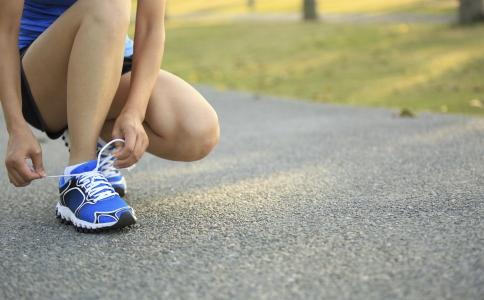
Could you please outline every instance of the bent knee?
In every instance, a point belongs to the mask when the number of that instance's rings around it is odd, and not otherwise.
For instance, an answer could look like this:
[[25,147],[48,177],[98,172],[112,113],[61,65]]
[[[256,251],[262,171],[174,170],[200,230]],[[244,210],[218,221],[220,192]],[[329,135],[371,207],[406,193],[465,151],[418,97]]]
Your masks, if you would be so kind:
[[215,147],[218,143],[220,138],[220,132],[218,119],[214,111],[213,116],[204,120],[204,121],[199,123],[198,126],[183,130],[182,129],[183,134],[179,137],[185,140],[180,144],[185,144],[186,154],[184,158],[185,161],[194,161],[202,159],[208,155]]
[[218,125],[216,131],[215,129],[207,133],[200,137],[196,143],[194,154],[191,160],[194,161],[202,159],[208,155],[215,147],[218,144],[219,140],[219,132]]

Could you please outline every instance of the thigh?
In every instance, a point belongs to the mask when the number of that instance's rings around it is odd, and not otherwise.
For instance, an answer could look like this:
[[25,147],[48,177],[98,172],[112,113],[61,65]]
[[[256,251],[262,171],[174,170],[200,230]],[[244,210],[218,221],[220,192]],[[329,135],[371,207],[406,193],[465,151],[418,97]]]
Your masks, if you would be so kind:
[[[47,29],[31,44],[23,56],[22,63],[29,86],[36,104],[40,112],[49,131],[55,131],[62,130],[67,124],[67,78],[69,63],[69,59],[77,32],[83,21],[86,15],[91,14],[101,9],[101,5],[108,6],[108,2],[84,0],[78,0],[69,8]],[[105,10],[110,9],[107,6]]]
[[[191,161],[200,159],[206,156],[218,142],[219,134],[219,125],[216,113],[210,104],[190,85],[180,78],[161,69],[151,95],[147,109],[144,125],[149,138],[150,144],[147,151],[161,158],[180,161]],[[119,114],[125,104],[129,90],[130,79],[131,73],[124,74],[108,115],[109,121],[114,120]],[[111,130],[112,122],[108,122],[107,130]],[[109,136],[109,132],[104,133]]]
[[[147,109],[145,122],[155,134],[166,139],[174,139],[178,136],[183,136],[200,134],[204,131],[213,131],[214,127],[218,127],[218,121],[217,116],[213,108],[199,92],[184,80],[173,74],[161,69],[151,95]],[[129,72],[122,76],[120,84],[108,115],[108,119],[114,120],[118,116],[126,101],[129,90],[129,86],[131,73]]]
[[66,121],[66,84],[67,70],[70,52],[79,23],[79,18],[77,12],[78,2],[71,7],[62,15],[30,45],[23,58],[22,62],[29,85],[36,103],[42,116],[49,130],[56,131],[65,127]]

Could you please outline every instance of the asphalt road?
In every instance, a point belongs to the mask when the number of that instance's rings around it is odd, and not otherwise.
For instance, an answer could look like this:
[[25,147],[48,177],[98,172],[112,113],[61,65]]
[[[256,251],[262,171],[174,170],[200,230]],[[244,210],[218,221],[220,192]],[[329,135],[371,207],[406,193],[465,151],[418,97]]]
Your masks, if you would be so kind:
[[[105,299],[223,299],[322,299],[484,299],[484,119],[426,114],[410,119],[396,118],[390,110],[354,108],[273,99],[268,97],[255,98],[248,94],[216,91],[201,87],[202,92],[215,106],[221,119],[222,133],[221,144],[207,159],[194,163],[173,163],[148,156],[128,175],[129,193],[128,200],[137,211],[139,222],[134,228],[103,234],[82,234],[56,220],[53,213],[57,195],[55,179],[44,180],[24,189],[10,187],[3,167],[0,172],[0,299]],[[67,154],[60,141],[42,140],[48,173],[55,174],[62,172]],[[4,156],[7,140],[2,120],[0,142],[0,156]]]

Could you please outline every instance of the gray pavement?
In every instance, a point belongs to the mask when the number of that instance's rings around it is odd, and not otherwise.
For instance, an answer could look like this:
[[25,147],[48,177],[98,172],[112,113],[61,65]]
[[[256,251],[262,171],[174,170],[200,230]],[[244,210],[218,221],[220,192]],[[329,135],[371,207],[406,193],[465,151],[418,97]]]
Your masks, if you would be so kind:
[[[269,97],[255,98],[249,94],[217,91],[205,87],[200,89],[218,110],[221,121],[222,136],[220,145],[207,159],[194,163],[173,163],[148,156],[132,171],[127,174],[130,189],[128,199],[137,211],[139,222],[134,228],[103,234],[81,234],[57,221],[53,215],[57,195],[55,180],[44,180],[24,189],[10,187],[3,167],[0,171],[0,299],[115,299],[227,299],[484,299],[484,119],[421,113],[416,119],[399,119],[389,110],[344,107],[274,99]],[[67,155],[61,142],[42,140],[47,169],[51,174],[61,172]],[[7,140],[2,121],[0,140],[0,156],[4,156]]]

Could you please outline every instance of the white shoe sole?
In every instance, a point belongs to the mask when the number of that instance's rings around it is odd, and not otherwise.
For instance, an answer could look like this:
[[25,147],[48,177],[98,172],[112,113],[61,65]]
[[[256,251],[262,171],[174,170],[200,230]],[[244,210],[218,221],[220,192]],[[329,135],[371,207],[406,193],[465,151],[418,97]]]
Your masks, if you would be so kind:
[[83,232],[93,232],[100,231],[106,229],[113,229],[122,228],[134,224],[136,221],[136,217],[133,215],[124,213],[118,221],[106,223],[99,224],[95,224],[84,221],[77,218],[74,214],[69,208],[57,203],[56,208],[56,215],[61,221],[63,223],[70,225],[72,224],[78,231]]

